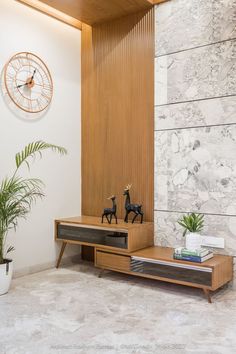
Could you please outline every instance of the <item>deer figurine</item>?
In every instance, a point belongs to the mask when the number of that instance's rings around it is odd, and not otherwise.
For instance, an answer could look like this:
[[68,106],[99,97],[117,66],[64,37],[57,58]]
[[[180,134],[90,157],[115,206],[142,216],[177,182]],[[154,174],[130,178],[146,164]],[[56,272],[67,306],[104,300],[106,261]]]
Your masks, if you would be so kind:
[[[111,224],[112,218],[114,215],[116,222],[117,225],[117,218],[116,213],[117,207],[116,202],[116,198],[113,194],[111,197],[107,198],[107,199],[111,200],[113,204],[112,208],[104,208],[104,210],[102,216],[102,220],[101,222],[103,223],[104,216],[105,216],[109,224]],[[109,217],[110,215],[110,219]]]
[[130,200],[130,196],[129,192],[131,188],[131,186],[133,185],[129,184],[125,187],[123,195],[126,196],[125,205],[126,213],[124,221],[127,223],[128,223],[128,216],[130,212],[136,213],[135,214],[132,220],[132,222],[133,224],[138,215],[142,216],[141,217],[141,224],[143,221],[143,216],[144,214],[142,210],[141,211],[142,205],[136,204],[131,204]]

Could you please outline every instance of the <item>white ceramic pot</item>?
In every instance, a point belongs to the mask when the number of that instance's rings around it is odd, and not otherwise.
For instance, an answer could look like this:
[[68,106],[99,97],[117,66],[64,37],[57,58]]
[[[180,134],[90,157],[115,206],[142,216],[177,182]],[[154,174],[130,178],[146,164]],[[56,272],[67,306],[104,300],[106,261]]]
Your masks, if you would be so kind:
[[8,292],[11,283],[13,271],[13,264],[12,260],[6,260],[6,263],[2,264],[0,264],[0,295],[2,295]]
[[201,241],[202,243],[201,235],[197,233],[191,232],[193,233],[188,233],[186,234],[185,247],[190,250],[194,250],[202,248],[201,247]]

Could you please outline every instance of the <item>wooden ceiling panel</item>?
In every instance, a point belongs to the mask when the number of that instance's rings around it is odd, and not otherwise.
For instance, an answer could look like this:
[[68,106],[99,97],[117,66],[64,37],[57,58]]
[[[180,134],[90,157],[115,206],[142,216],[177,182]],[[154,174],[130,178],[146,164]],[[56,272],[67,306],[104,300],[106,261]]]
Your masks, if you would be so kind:
[[66,14],[75,18],[83,22],[91,25],[108,21],[133,13],[149,8],[153,5],[153,0],[89,0],[39,0],[42,2],[65,13]]
[[171,1],[169,0],[152,0],[153,4],[156,5],[154,4],[159,4],[167,1]]

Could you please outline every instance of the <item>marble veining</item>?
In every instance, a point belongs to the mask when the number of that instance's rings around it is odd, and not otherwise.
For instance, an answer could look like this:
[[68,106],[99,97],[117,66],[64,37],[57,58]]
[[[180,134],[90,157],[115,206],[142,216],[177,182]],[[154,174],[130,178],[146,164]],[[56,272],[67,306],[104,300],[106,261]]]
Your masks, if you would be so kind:
[[192,353],[217,354],[234,354],[236,350],[236,294],[233,284],[225,287],[213,295],[213,304],[208,304],[201,290],[110,272],[106,272],[102,278],[98,278],[99,270],[90,265],[78,264],[69,268],[57,270],[53,269],[14,280],[9,293],[0,297],[0,354],[7,354],[155,354],[188,354]]
[[156,35],[156,39],[155,52],[156,56],[163,55],[174,52],[221,41],[236,37],[236,0],[171,0],[171,3],[164,3],[155,7]]
[[160,105],[186,101],[232,95],[236,95],[236,40],[229,41],[220,43],[207,46],[208,47],[197,48],[190,51],[182,52],[167,56],[160,57],[155,59],[155,105]]
[[[180,212],[160,211],[159,210],[154,212],[155,230],[155,244],[166,247],[177,247],[185,245],[185,239],[183,236],[183,228],[179,225],[177,221],[184,215]],[[201,234],[210,236],[219,237],[223,237],[225,240],[225,249],[212,249],[213,252],[218,253],[226,254],[236,256],[236,216],[212,215],[204,215],[204,228]]]
[[236,124],[236,96],[232,96],[234,97],[229,97],[196,101],[184,103],[180,103],[172,105],[158,106],[155,107],[155,130],[175,129],[180,128],[190,128],[200,126],[218,125],[225,124]]
[[224,237],[226,242],[226,248],[221,252],[236,255],[236,138],[236,0],[172,0],[155,7],[156,32],[155,85],[155,227],[155,242],[164,246],[177,246],[183,244],[182,232],[177,223],[178,218],[184,213],[193,211],[205,214],[206,225],[205,234]]
[[197,128],[180,130],[156,132],[155,137],[155,209],[161,210],[180,211],[193,211],[205,213],[236,215],[236,125],[229,126]]

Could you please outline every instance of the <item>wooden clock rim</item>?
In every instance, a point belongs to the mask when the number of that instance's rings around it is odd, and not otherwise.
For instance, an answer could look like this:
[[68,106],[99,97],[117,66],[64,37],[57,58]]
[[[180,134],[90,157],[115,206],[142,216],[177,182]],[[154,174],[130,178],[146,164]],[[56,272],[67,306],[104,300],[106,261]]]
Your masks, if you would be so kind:
[[[24,111],[28,113],[37,114],[35,113],[40,113],[48,108],[52,100],[54,87],[53,86],[53,82],[52,77],[47,65],[45,63],[39,56],[31,52],[17,52],[17,53],[10,57],[10,58],[7,62],[4,67],[4,81],[5,87],[7,91],[8,95],[14,104],[19,108]],[[40,110],[34,111],[24,108],[17,103],[12,97],[8,88],[6,77],[6,75],[7,69],[10,63],[13,59],[15,57],[23,54],[25,54],[23,55],[29,54],[35,57],[36,58],[43,64],[47,71],[48,75],[50,79],[51,85],[51,95],[50,99],[48,103],[44,108]]]

